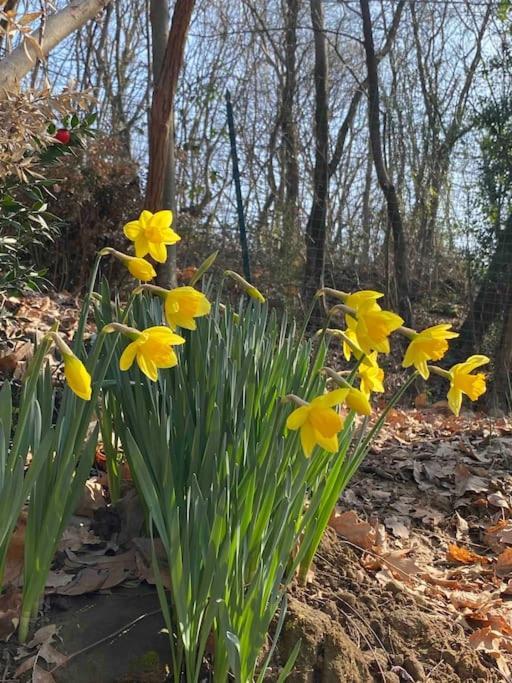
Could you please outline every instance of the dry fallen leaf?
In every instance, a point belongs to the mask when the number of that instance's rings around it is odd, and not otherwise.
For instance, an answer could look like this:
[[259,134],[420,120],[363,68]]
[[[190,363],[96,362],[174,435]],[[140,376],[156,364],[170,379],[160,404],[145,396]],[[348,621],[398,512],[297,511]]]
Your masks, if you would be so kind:
[[34,667],[32,675],[32,683],[55,683],[55,679],[50,672],[43,669],[36,664]]
[[499,553],[504,549],[503,546],[507,543],[512,543],[512,524],[510,520],[503,519],[486,529],[483,534],[483,541],[489,548]]
[[356,546],[364,550],[368,550],[372,548],[375,543],[376,537],[376,530],[373,526],[359,518],[355,511],[348,511],[341,513],[334,512],[329,521],[329,525],[340,535]]
[[487,496],[487,500],[492,506],[497,507],[503,509],[510,509],[509,501],[508,500],[501,491],[497,491]]
[[453,563],[468,564],[476,564],[474,563],[486,564],[490,564],[490,559],[484,556],[478,554],[464,547],[459,546],[455,544],[449,544],[446,555],[446,560]]
[[109,576],[109,571],[106,569],[98,569],[90,567],[86,567],[77,574],[71,582],[64,586],[57,588],[54,592],[61,595],[80,595],[87,593],[94,592],[101,589]]
[[508,547],[497,557],[496,564],[496,572],[497,576],[503,578],[507,576],[512,573],[512,547]]
[[488,481],[479,476],[475,475],[465,464],[458,464],[455,468],[455,493],[457,497],[461,497],[467,492],[486,492],[488,489]]
[[410,529],[405,522],[405,518],[396,517],[392,516],[393,517],[386,517],[384,520],[384,525],[391,530],[394,536],[398,538],[405,539],[409,538],[410,534]]
[[500,643],[503,637],[503,634],[494,630],[489,626],[474,631],[468,638],[470,644],[474,649],[481,650],[488,652],[499,652]]
[[82,497],[76,509],[75,514],[89,517],[93,516],[95,511],[106,506],[106,503],[103,486],[98,477],[91,477],[86,481]]
[[469,531],[469,524],[456,510],[455,514],[456,536],[456,540],[461,540],[466,536]]

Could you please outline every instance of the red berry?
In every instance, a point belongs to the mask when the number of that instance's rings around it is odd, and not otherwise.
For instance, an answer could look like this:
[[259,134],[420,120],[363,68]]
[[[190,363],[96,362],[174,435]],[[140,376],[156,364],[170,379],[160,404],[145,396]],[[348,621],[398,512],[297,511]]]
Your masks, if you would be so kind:
[[65,145],[69,144],[70,140],[71,140],[71,136],[70,132],[66,129],[62,128],[58,130],[54,136],[56,140]]

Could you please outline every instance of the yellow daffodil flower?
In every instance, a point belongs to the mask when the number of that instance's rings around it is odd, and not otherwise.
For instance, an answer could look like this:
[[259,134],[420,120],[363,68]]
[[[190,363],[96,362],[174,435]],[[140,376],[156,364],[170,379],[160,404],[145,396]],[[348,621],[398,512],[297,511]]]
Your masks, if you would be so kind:
[[151,280],[156,276],[156,272],[152,264],[140,257],[136,257],[125,254],[107,246],[99,252],[103,256],[112,255],[123,263],[133,277],[144,282]]
[[344,304],[356,310],[364,303],[371,301],[375,303],[376,301],[384,296],[384,294],[376,291],[370,290],[361,290],[350,294],[345,298]]
[[392,332],[401,327],[404,321],[400,316],[390,311],[382,310],[375,300],[369,299],[358,307],[357,312],[357,320],[354,325],[351,323],[355,332],[359,346],[367,356],[372,351],[376,351],[380,353],[389,353],[390,347],[388,338]]
[[447,395],[449,407],[457,417],[460,411],[462,400],[462,395],[464,394],[474,401],[486,392],[486,383],[484,373],[479,373],[471,374],[473,370],[490,362],[489,357],[482,355],[473,355],[464,362],[454,365],[448,372],[450,380],[450,388]]
[[159,211],[154,214],[149,211],[145,210],[141,212],[138,220],[128,222],[124,227],[124,233],[127,238],[135,243],[135,251],[136,257],[143,257],[149,253],[158,263],[165,263],[167,256],[167,252],[166,245],[170,245],[174,244],[180,240],[180,236],[171,229],[173,215],[170,210]]
[[183,286],[168,291],[165,295],[165,302],[164,307],[166,320],[172,329],[179,327],[191,330],[195,330],[197,326],[194,318],[206,315],[210,312],[211,305],[203,293],[190,286]]
[[332,408],[342,403],[348,395],[348,389],[338,389],[321,396],[316,397],[308,404],[302,405],[294,410],[288,417],[286,427],[291,430],[300,430],[300,437],[303,450],[307,458],[311,455],[313,448],[317,445],[330,452],[336,452],[338,448],[338,439],[337,434],[343,429],[343,418]]
[[49,331],[48,336],[53,339],[61,354],[63,359],[64,369],[64,375],[69,388],[80,398],[87,401],[91,399],[92,392],[91,381],[91,377],[84,365],[76,356],[58,333]]
[[418,333],[414,333],[405,354],[402,365],[405,368],[414,366],[425,380],[429,378],[429,370],[426,362],[432,360],[437,361],[443,358],[448,349],[448,339],[452,339],[460,336],[451,330],[451,324],[439,324],[428,328]]
[[383,393],[385,389],[383,383],[384,377],[384,373],[383,369],[379,367],[377,360],[377,352],[373,352],[366,357],[372,364],[370,365],[361,364],[358,368],[358,375],[360,379],[360,389],[368,398],[372,392],[379,393]]
[[[140,332],[132,330],[130,336],[135,338],[124,350],[120,359],[120,369],[124,371],[129,370],[135,359],[141,371],[152,381],[156,381],[158,376],[158,368],[170,368],[176,366],[178,362],[177,356],[172,346],[182,344],[186,341],[167,327],[163,326],[155,326]],[[115,325],[111,325],[112,329],[116,329]]]
[[367,395],[362,391],[356,388],[350,388],[345,401],[346,405],[352,410],[361,415],[365,415],[367,416],[371,414],[371,406]]

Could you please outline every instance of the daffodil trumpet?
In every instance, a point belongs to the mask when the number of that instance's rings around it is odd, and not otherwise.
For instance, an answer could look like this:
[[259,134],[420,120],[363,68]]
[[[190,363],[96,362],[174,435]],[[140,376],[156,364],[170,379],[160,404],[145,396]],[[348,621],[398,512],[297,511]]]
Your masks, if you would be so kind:
[[347,406],[358,414],[368,416],[371,414],[371,406],[369,400],[369,395],[359,389],[355,388],[345,377],[328,367],[324,367],[320,369],[322,373],[331,379],[340,387],[348,391],[345,401]]
[[481,372],[475,373],[473,371],[478,368],[489,363],[490,359],[486,356],[482,355],[473,355],[463,362],[455,364],[449,370],[445,370],[436,366],[428,366],[429,370],[438,375],[446,379],[450,382],[450,387],[447,394],[448,404],[453,413],[458,416],[461,408],[463,395],[466,395],[471,401],[475,401],[486,392],[486,379],[485,374]]

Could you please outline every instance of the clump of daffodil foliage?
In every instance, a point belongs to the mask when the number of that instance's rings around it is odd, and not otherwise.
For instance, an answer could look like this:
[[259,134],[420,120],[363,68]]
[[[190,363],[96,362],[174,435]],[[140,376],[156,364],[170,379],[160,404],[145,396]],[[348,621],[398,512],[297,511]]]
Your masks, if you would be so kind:
[[[435,365],[447,353],[449,340],[457,336],[445,323],[418,332],[405,327],[400,316],[379,306],[383,294],[371,290],[348,293],[323,288],[317,295],[336,300],[320,333],[307,339],[286,316],[271,311],[261,292],[234,271],[226,271],[217,289],[201,283],[215,255],[200,266],[191,285],[167,289],[150,284],[157,272],[147,256],[160,264],[166,261],[168,247],[181,239],[172,226],[171,211],[145,212],[124,227],[125,236],[134,244],[134,256],[107,247],[98,254],[72,350],[54,330],[45,338],[46,347],[54,342],[61,353],[68,387],[65,411],[55,428],[56,442],[44,447],[52,453],[41,484],[37,475],[32,491],[17,497],[34,508],[31,542],[38,550],[30,564],[39,578],[50,566],[52,554],[75,500],[51,474],[52,458],[62,457],[68,478],[79,485],[97,433],[90,435],[82,459],[76,446],[85,441],[84,423],[96,409],[104,439],[115,435],[129,464],[133,480],[146,508],[149,533],[163,545],[171,578],[168,591],[161,583],[156,551],[153,557],[160,601],[169,634],[173,681],[199,682],[208,644],[215,681],[262,682],[285,617],[287,588],[295,577],[304,581],[337,500],[360,465],[386,416],[417,376],[439,375],[449,382],[448,403],[458,415],[463,395],[475,400],[485,392],[485,375],[475,370],[489,361],[485,356],[474,356],[448,370]],[[392,336],[400,333],[409,340],[402,366],[412,369],[408,379],[380,411],[373,408],[372,395],[385,393],[385,377],[378,358],[390,352]],[[125,304],[104,280],[94,293],[101,258],[116,257],[139,282]],[[347,364],[345,368],[325,367],[327,338],[339,339]],[[86,359],[81,336],[92,305],[98,332],[93,349]],[[42,585],[28,575],[24,625],[36,607]],[[221,303],[228,278],[247,295],[235,309]],[[58,505],[59,513],[45,521],[46,547],[36,537],[47,507]],[[116,464],[106,450],[111,488],[116,491]],[[283,681],[294,665],[297,647],[280,674]],[[268,630],[277,613],[277,627],[269,642]],[[70,426],[77,415],[80,425],[74,432]],[[61,439],[62,424],[69,429]]]

